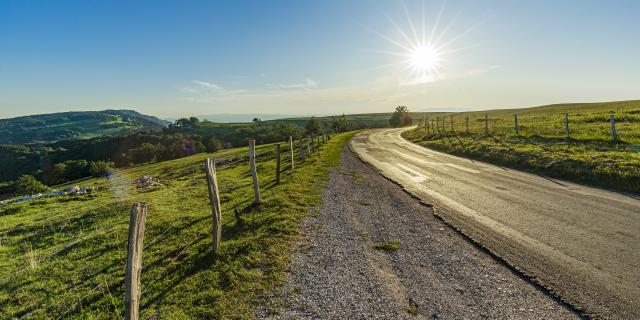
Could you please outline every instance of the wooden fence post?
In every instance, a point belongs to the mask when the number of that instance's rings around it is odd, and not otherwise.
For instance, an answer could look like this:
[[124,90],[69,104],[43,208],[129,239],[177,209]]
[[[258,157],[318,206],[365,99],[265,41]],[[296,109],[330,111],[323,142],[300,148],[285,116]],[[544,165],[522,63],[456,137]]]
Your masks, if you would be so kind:
[[568,138],[570,137],[569,122],[569,116],[567,111],[565,114],[565,129],[566,137]]
[[290,152],[291,170],[293,173],[294,169],[294,150],[292,136],[289,137]]
[[516,112],[514,115],[514,121],[515,131],[518,136],[519,134],[519,132],[518,117]]
[[611,123],[612,141],[615,143],[617,140],[617,134],[615,124],[615,113],[613,112],[611,112]]
[[436,117],[436,128],[439,134],[441,133],[440,126],[440,122],[439,124],[440,118],[441,117]]
[[311,140],[311,136],[308,136],[306,140],[307,146],[307,150],[309,155],[311,155],[312,151],[312,148],[310,140]]
[[280,173],[281,169],[280,167],[281,159],[281,155],[280,144],[276,144],[276,183],[280,184]]
[[469,132],[469,118],[467,114],[465,117],[465,131],[467,135]]
[[217,179],[217,172],[214,158],[207,158],[205,161],[205,171],[207,176],[209,197],[210,199],[212,214],[212,245],[213,257],[217,256],[220,248],[221,236],[221,209]]
[[428,134],[430,133],[429,122],[428,116],[425,112],[425,123],[426,133]]
[[253,186],[255,199],[254,203],[258,205],[261,201],[260,193],[259,189],[259,185],[256,166],[255,159],[255,140],[250,140],[249,143],[249,155],[250,165],[253,182]]
[[434,135],[436,132],[436,128],[437,128],[434,124],[434,120],[431,120],[431,130],[432,128]]
[[454,133],[454,128],[453,115],[450,115],[450,122],[451,128],[451,132]]
[[489,114],[485,113],[485,119],[484,117],[485,123],[485,134],[487,135],[489,134],[488,125],[488,115]]
[[304,153],[303,140],[301,136],[299,140],[300,152],[300,161],[304,161]]
[[139,319],[140,285],[140,276],[142,268],[142,258],[144,234],[147,210],[147,205],[143,202],[138,202],[133,205],[130,217],[128,241],[128,251],[126,268],[125,273],[125,319],[130,320],[135,320]]

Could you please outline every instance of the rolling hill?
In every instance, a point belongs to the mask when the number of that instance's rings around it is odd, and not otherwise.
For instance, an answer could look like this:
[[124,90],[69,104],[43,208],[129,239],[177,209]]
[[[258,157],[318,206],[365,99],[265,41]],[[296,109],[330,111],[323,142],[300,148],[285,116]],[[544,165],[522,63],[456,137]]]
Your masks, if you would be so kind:
[[35,142],[53,142],[61,140],[86,139],[101,136],[111,136],[138,131],[159,130],[169,123],[152,116],[144,115],[132,110],[105,110],[103,111],[69,112],[35,115],[4,119],[0,119],[0,144],[21,144]]

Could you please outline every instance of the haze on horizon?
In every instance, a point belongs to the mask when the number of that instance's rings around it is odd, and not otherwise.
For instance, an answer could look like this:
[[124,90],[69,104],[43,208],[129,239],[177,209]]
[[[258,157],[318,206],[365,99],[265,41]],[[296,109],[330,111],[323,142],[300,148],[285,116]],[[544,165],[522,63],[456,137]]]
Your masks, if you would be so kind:
[[0,118],[65,111],[126,108],[165,118],[218,114],[276,114],[317,115],[390,111],[395,105],[407,105],[413,110],[472,110],[532,106],[553,103],[639,99],[640,65],[637,60],[640,3],[636,1],[462,1],[247,1],[88,2],[89,1],[3,1],[0,7]]

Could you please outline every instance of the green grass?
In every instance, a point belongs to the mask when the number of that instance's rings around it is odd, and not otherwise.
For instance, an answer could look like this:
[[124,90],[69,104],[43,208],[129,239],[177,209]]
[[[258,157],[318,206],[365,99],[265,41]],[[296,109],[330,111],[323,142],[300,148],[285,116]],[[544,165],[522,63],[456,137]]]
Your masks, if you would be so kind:
[[376,243],[373,247],[374,249],[389,252],[395,252],[399,250],[400,246],[400,241],[396,240],[390,240],[392,241],[381,243]]
[[[454,114],[454,132],[450,130],[449,117],[445,117],[445,132],[432,132],[427,135],[424,125],[403,134],[406,139],[432,149],[513,168],[526,170],[551,176],[623,191],[640,192],[640,140],[640,101],[628,101],[596,104],[558,105],[516,110],[519,116],[520,134],[515,134],[512,123],[514,111],[489,111],[490,127],[488,135],[484,133],[484,112],[480,112],[469,114],[470,127],[468,134],[462,122],[466,114]],[[611,142],[609,117],[610,111],[615,111],[620,120],[617,125],[619,140],[615,143]],[[565,109],[570,115],[570,138],[563,135]]]
[[[350,134],[341,134],[335,136],[303,163],[297,163],[295,173],[285,172],[279,185],[274,184],[275,159],[257,162],[263,202],[259,206],[252,205],[253,197],[248,164],[244,163],[220,168],[218,174],[222,205],[222,240],[220,253],[215,260],[211,255],[211,216],[205,177],[202,167],[205,154],[117,171],[111,184],[102,178],[83,181],[80,186],[94,185],[101,188],[93,194],[42,199],[0,207],[0,319],[27,317],[42,319],[70,318],[75,319],[115,319],[123,316],[124,275],[129,214],[132,202],[145,200],[149,206],[145,235],[143,259],[141,309],[141,318],[191,319],[252,318],[254,307],[271,290],[283,283],[292,245],[297,236],[299,223],[308,213],[308,207],[319,204],[330,167],[338,164],[340,153]],[[144,175],[158,176],[163,184],[147,190],[138,190],[126,182]],[[218,153],[218,157],[233,153],[246,154],[246,147]]]

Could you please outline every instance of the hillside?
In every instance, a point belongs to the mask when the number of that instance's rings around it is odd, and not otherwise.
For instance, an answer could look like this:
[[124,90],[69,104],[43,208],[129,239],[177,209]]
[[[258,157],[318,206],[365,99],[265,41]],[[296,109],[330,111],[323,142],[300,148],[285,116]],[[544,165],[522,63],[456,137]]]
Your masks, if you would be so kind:
[[[275,149],[272,144],[257,147],[257,167],[262,197],[261,205],[253,205],[252,180],[247,159],[247,147],[227,150],[213,154],[203,153],[180,159],[118,170],[108,179],[93,179],[80,182],[80,188],[95,187],[95,191],[85,194],[56,196],[0,206],[0,318],[75,319],[121,319],[123,312],[124,279],[129,214],[133,202],[144,201],[149,205],[144,242],[141,304],[141,318],[192,319],[250,318],[256,303],[284,280],[290,247],[296,237],[300,220],[309,213],[308,208],[319,202],[330,167],[337,165],[340,153],[351,134],[336,134],[301,161],[295,151],[295,171],[290,170],[287,144],[283,145],[281,182],[275,183]],[[222,210],[222,239],[220,252],[215,260],[211,254],[211,211],[203,165],[204,158],[214,156],[219,163],[217,176]],[[153,176],[154,183],[140,184],[135,181],[143,176]],[[221,159],[234,159],[226,163]]]
[[[478,111],[461,113],[427,113],[428,129],[420,116],[417,128],[402,134],[406,139],[432,149],[513,168],[520,169],[623,191],[640,192],[640,115],[640,100],[594,103],[559,104],[519,109]],[[611,114],[615,117],[615,131],[612,130]],[[613,141],[614,132],[617,140]]]
[[160,129],[169,123],[152,116],[144,115],[132,110],[105,110],[103,111],[69,112],[35,115],[4,119],[0,119],[0,144],[22,144],[34,142],[53,142],[61,140],[80,139],[85,139],[103,136],[111,136],[138,131]]

